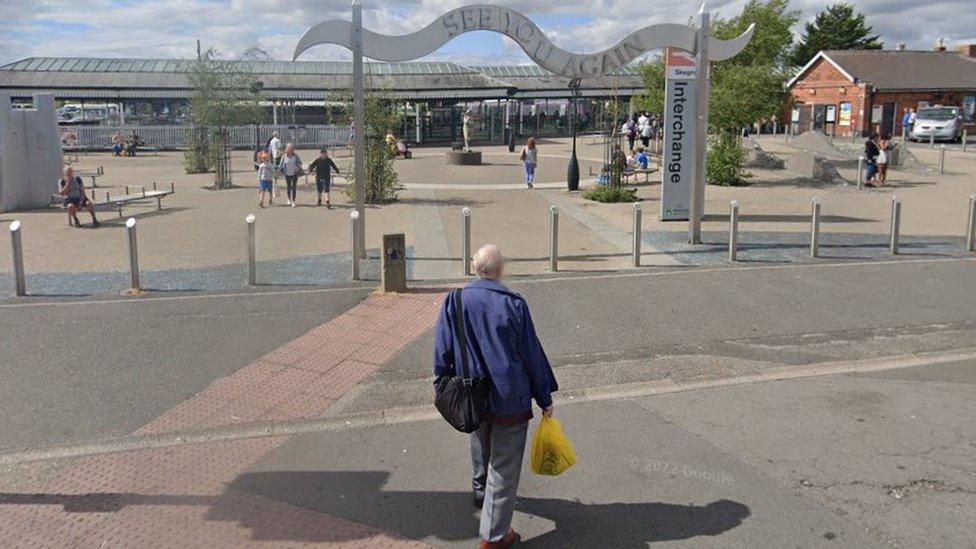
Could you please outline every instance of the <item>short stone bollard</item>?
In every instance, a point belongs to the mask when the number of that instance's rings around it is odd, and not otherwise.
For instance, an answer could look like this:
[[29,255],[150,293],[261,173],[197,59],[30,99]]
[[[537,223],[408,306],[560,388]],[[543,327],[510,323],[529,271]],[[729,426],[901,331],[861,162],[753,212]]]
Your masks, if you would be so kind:
[[556,205],[552,205],[549,210],[550,240],[550,271],[554,272],[558,272],[558,236],[559,214],[559,209]]
[[251,286],[256,285],[256,230],[255,226],[256,218],[254,214],[249,214],[245,217],[246,231],[246,251],[245,255],[246,263],[246,285]]
[[737,262],[738,235],[739,215],[739,205],[738,201],[734,200],[730,202],[730,215],[729,238],[729,262]]
[[404,233],[383,235],[383,248],[381,270],[381,289],[383,293],[402,293],[407,290],[406,267],[406,246]]
[[462,220],[461,227],[461,271],[463,276],[471,276],[471,257],[472,253],[471,244],[471,210],[468,206],[461,209],[461,216]]
[[893,196],[891,203],[891,221],[890,230],[889,251],[891,255],[897,255],[899,252],[899,240],[901,212],[901,203],[897,196]]
[[360,258],[358,252],[358,224],[360,217],[359,211],[353,210],[350,214],[350,237],[351,281],[359,281],[361,277],[360,274]]
[[810,249],[810,254],[811,258],[817,258],[819,255],[820,229],[822,204],[820,198],[814,198],[812,202],[811,232]]
[[21,233],[22,225],[19,220],[14,220],[9,226],[11,240],[13,281],[14,289],[14,295],[19,297],[26,295],[26,284]]
[[633,267],[641,267],[642,224],[642,205],[639,203],[633,203]]
[[130,291],[138,293],[141,290],[137,240],[137,223],[135,218],[128,218],[125,223],[127,238],[127,246],[129,258],[130,272]]

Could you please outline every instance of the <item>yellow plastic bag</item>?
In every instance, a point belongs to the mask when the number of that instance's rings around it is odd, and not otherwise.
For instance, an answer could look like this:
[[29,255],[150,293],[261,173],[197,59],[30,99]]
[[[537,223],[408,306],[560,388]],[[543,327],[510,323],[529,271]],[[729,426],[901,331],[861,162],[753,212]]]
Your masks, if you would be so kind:
[[531,462],[532,471],[537,474],[555,476],[561,474],[575,464],[577,460],[573,447],[561,428],[559,421],[550,417],[543,416],[533,435]]

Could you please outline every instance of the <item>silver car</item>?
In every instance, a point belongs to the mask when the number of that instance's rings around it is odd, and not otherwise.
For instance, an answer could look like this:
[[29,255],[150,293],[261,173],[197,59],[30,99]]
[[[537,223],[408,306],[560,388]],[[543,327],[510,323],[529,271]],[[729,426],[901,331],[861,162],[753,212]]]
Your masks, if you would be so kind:
[[910,137],[915,141],[927,141],[931,139],[937,140],[954,141],[960,140],[963,132],[962,114],[960,107],[949,107],[938,106],[921,108],[917,111],[916,119]]

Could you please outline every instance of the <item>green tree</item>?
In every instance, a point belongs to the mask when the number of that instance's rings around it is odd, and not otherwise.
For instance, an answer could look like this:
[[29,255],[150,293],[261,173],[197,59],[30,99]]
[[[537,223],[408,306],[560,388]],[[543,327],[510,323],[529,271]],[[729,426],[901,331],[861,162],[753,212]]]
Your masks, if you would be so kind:
[[782,106],[786,96],[787,67],[793,44],[792,28],[799,19],[799,12],[788,8],[788,0],[749,0],[739,15],[728,19],[717,18],[713,23],[712,34],[718,38],[729,39],[742,34],[752,23],[756,24],[756,31],[748,46],[734,58],[714,64],[712,68],[712,85],[709,110],[710,148],[706,164],[707,177],[710,183],[724,185],[742,185],[749,176],[744,169],[745,156],[741,148],[740,130],[757,122],[774,116]]
[[[365,202],[369,204],[387,203],[397,200],[398,194],[404,187],[399,181],[394,165],[396,150],[386,141],[386,136],[394,133],[397,127],[402,121],[402,111],[392,102],[384,98],[382,91],[367,89],[364,99],[364,111],[366,130],[364,134],[365,142],[365,161],[366,175],[364,187]],[[335,99],[348,107],[344,109],[335,109],[339,112],[353,112],[349,92]],[[348,179],[350,184],[346,192],[351,199],[355,199],[355,174],[350,172]]]
[[[194,129],[186,145],[184,156],[184,166],[187,173],[199,173],[214,172],[214,185],[218,188],[226,188],[232,184],[229,163],[229,129],[234,126],[259,123],[263,112],[259,102],[261,85],[253,79],[252,75],[243,71],[242,63],[223,61],[215,50],[207,49],[193,64],[188,75],[190,90],[188,101],[187,120]],[[264,55],[260,50],[250,49],[241,57],[242,62],[257,59]]]
[[799,67],[805,66],[820,50],[873,49],[881,49],[883,45],[878,35],[873,34],[872,27],[867,25],[863,14],[855,11],[854,5],[839,3],[830,6],[818,13],[813,21],[806,24],[804,32],[790,58],[792,65]]
[[637,68],[646,89],[641,93],[635,96],[632,100],[636,111],[646,111],[650,114],[659,116],[663,115],[666,100],[665,93],[666,78],[665,69],[665,58],[663,54],[649,61],[641,62]]

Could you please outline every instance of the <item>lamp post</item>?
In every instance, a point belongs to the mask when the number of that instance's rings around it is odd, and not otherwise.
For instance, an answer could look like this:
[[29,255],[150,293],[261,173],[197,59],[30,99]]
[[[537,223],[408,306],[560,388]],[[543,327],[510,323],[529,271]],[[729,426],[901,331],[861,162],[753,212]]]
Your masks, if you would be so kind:
[[581,82],[581,78],[575,78],[570,82],[569,87],[572,91],[572,101],[573,109],[571,113],[572,135],[572,150],[571,157],[569,162],[567,178],[567,186],[569,191],[577,191],[579,188],[579,181],[580,177],[579,170],[579,165],[577,155],[577,126],[576,122],[578,106],[578,98]]

